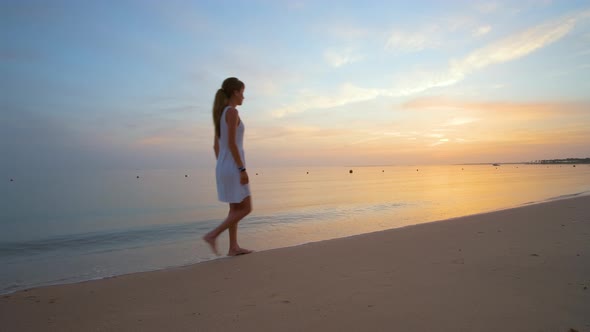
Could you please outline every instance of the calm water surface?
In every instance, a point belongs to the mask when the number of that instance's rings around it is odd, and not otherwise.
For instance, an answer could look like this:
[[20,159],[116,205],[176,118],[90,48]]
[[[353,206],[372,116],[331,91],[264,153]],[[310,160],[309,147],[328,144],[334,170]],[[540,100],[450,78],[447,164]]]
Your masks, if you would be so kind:
[[[0,185],[0,293],[42,285],[78,281],[189,264],[215,258],[200,238],[224,219],[228,207],[217,201],[213,170],[166,171],[84,173],[61,175],[38,174],[16,178]],[[240,245],[259,250],[282,247],[445,219],[590,193],[590,165],[504,165],[497,167],[489,165],[454,165],[450,166],[409,166],[290,168],[253,168],[249,170],[255,211],[240,224]],[[220,239],[220,249],[227,249],[227,234]]]

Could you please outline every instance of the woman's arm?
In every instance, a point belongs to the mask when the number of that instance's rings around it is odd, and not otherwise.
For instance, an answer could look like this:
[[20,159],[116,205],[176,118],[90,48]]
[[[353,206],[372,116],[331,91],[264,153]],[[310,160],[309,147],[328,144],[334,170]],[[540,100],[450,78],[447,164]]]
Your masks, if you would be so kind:
[[216,159],[218,159],[219,153],[219,140],[217,136],[215,134],[214,141],[214,148],[213,146],[214,150]]
[[[239,120],[238,111],[234,108],[229,108],[226,112],[226,119],[228,127],[228,147],[236,163],[238,168],[245,167],[243,162],[236,143],[236,136],[237,128],[239,124]],[[246,171],[242,171],[240,174],[240,184],[246,184],[249,182],[248,175]]]
[[238,111],[234,108],[229,108],[226,112],[226,119],[228,127],[228,147],[236,163],[238,168],[244,167],[244,165],[239,152],[238,147],[236,143],[236,134],[239,121]]

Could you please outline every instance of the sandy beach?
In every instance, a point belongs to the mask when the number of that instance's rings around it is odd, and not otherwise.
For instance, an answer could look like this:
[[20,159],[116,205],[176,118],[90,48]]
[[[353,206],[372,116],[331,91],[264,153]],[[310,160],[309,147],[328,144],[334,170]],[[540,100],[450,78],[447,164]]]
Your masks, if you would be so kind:
[[590,195],[478,215],[256,253],[250,255],[216,260],[180,268],[126,275],[102,280],[32,289],[2,296],[0,300],[0,321],[2,331],[590,331]]

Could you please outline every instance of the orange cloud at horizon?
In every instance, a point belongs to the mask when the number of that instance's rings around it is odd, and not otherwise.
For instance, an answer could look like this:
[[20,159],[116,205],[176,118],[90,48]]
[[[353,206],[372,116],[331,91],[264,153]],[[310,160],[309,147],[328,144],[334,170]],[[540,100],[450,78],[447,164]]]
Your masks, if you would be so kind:
[[[590,102],[487,102],[435,97],[413,99],[394,107],[392,112],[381,114],[379,118],[361,116],[354,121],[328,121],[324,123],[317,121],[314,125],[274,120],[261,124],[254,118],[249,118],[246,131],[245,146],[248,161],[260,165],[320,165],[450,163],[498,161],[502,162],[590,156],[590,148]],[[159,151],[175,151],[179,153],[199,154],[200,158],[212,159],[212,125],[203,123],[196,126],[188,123],[177,127],[154,131],[135,141],[135,148]],[[334,116],[341,112],[335,109]]]
[[539,159],[577,156],[581,157],[589,155],[590,129],[587,125],[590,121],[590,102],[488,102],[461,100],[438,97],[411,99],[393,112],[401,116],[389,121],[367,120],[344,127],[330,128],[293,126],[280,128],[266,128],[253,135],[251,145],[255,148],[274,152],[274,158],[326,160],[343,163],[385,164],[390,163],[445,163],[503,161],[527,161]]

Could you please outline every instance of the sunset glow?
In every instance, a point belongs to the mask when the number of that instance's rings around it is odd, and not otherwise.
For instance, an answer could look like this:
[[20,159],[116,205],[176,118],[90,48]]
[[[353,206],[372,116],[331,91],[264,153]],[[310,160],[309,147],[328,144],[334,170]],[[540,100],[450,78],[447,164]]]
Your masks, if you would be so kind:
[[510,162],[590,156],[590,6],[587,1],[415,1],[366,2],[350,1],[176,1],[164,2],[142,1],[2,1],[0,15],[3,39],[0,61],[4,79],[2,83],[1,150],[10,162],[2,162],[2,172],[36,168],[127,168],[136,169],[209,167],[213,164],[211,107],[215,90],[227,76],[235,76],[246,82],[245,100],[239,111],[246,126],[246,149],[248,164],[259,167],[278,166],[449,164],[479,162]]

